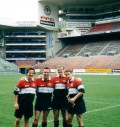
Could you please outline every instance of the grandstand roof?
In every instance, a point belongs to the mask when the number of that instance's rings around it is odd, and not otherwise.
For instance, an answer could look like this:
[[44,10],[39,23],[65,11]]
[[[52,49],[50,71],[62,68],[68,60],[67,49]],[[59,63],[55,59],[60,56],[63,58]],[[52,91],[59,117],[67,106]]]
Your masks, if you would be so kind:
[[42,1],[46,3],[55,5],[59,7],[60,8],[66,7],[69,6],[80,6],[78,5],[85,6],[92,6],[103,5],[113,3],[120,2],[120,0],[40,0],[38,1]]

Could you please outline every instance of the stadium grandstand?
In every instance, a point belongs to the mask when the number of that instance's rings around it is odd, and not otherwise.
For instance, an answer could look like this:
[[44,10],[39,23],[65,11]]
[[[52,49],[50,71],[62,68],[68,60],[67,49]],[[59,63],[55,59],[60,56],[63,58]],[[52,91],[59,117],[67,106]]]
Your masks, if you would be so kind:
[[39,71],[46,66],[49,66],[52,70],[56,69],[58,65],[62,65],[66,68],[74,69],[74,72],[78,72],[82,73],[87,72],[103,72],[107,73],[120,72],[120,0],[83,0],[62,0],[39,0],[36,4],[38,7],[38,11],[36,12],[38,16],[35,20],[37,22],[31,21],[17,21],[11,24],[4,24],[4,18],[0,22],[0,71],[5,68],[6,65],[2,65],[6,62],[13,65],[6,69],[19,68],[19,73],[25,73],[25,69],[32,66],[38,71]]
[[0,74],[8,73],[12,74],[16,73],[15,74],[19,72],[19,67],[16,65],[7,61],[6,61],[2,58],[0,58]]

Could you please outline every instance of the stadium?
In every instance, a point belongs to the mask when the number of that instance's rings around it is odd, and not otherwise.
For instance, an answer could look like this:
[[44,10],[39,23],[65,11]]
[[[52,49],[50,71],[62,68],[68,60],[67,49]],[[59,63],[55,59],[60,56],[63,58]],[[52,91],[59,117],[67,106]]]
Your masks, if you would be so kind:
[[[39,17],[33,21],[17,21],[13,23],[1,19],[0,28],[0,45],[1,67],[1,71],[13,71],[9,69],[13,68],[19,70],[20,73],[25,73],[25,69],[29,67],[34,65],[35,69],[41,69],[38,67],[50,66],[51,69],[55,69],[58,64],[62,64],[64,66],[69,68],[78,69],[74,71],[81,72],[93,72],[91,71],[100,72],[119,72],[120,62],[119,56],[120,52],[119,37],[120,21],[120,11],[119,13],[120,6],[119,1],[107,1],[109,0],[101,1],[95,1],[87,0],[83,2],[82,0],[76,1],[68,0],[62,1],[55,1],[39,0],[37,4],[38,4],[38,13]],[[8,62],[13,66],[7,65]],[[4,63],[1,62],[5,59]],[[4,64],[6,60],[7,64]]]
[[[58,65],[61,65],[65,67],[65,69],[72,69],[74,73],[79,77],[78,73],[82,78],[85,84],[86,92],[85,98],[87,106],[87,112],[84,117],[85,126],[94,127],[116,127],[120,125],[119,116],[120,98],[120,94],[119,92],[120,88],[119,84],[120,80],[119,76],[120,72],[120,0],[52,0],[36,0],[35,5],[37,9],[33,10],[34,14],[37,15],[35,20],[18,20],[14,21],[0,17],[0,82],[1,86],[0,95],[0,106],[0,116],[2,116],[0,120],[0,126],[5,127],[9,127],[14,124],[13,111],[14,113],[13,104],[13,95],[11,95],[15,85],[20,77],[25,74],[26,68],[34,67],[37,73],[40,73],[43,68],[47,66],[52,70],[50,71],[54,73]],[[49,127],[53,127],[53,123],[52,112],[49,117]],[[78,127],[76,122],[74,119],[74,127]],[[33,3],[29,1],[28,5],[32,5]]]

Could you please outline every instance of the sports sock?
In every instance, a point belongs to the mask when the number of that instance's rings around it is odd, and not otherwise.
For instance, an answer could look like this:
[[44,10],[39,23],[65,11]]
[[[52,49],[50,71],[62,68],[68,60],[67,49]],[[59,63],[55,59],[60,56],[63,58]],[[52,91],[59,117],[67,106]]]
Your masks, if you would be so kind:
[[37,127],[38,126],[38,122],[33,121],[35,122],[32,123],[32,127]]
[[47,127],[47,120],[42,120],[42,127]]

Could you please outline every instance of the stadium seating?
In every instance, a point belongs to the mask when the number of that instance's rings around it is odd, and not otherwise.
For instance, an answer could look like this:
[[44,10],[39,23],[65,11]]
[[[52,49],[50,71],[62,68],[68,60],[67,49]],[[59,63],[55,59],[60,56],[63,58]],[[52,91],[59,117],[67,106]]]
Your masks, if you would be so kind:
[[37,63],[35,62],[37,61],[18,61],[14,63],[21,68],[27,68],[32,66]]
[[90,32],[102,32],[114,30],[120,29],[120,21],[118,22],[114,22],[102,24],[98,24],[93,27]]
[[118,59],[108,66],[109,68],[114,69],[120,69],[120,56]]
[[101,54],[104,55],[108,54],[109,56],[108,52],[112,51],[113,53],[113,50],[115,54],[120,54],[120,40],[115,40],[113,41],[109,41],[109,44],[104,50]]
[[[39,69],[37,68],[42,69],[47,66],[51,68],[52,69],[56,69],[58,65],[62,65],[67,69],[86,69],[90,68],[89,69],[93,68],[100,69],[109,68],[111,64],[112,65],[115,61],[117,61],[118,58],[119,60],[119,56],[97,56],[93,57],[74,57],[64,58],[60,57],[52,58],[42,63],[34,65],[34,68]],[[119,61],[116,63],[119,63],[120,59]]]
[[6,72],[8,72],[6,73],[11,72],[18,73],[19,69],[18,66],[17,66],[13,63],[8,63],[10,62],[6,61],[2,58],[0,58],[0,73],[3,72],[1,73]]
[[85,43],[86,42],[81,43],[83,42],[76,44],[70,44],[64,48],[59,51],[59,53],[57,53],[57,56],[62,57],[66,57],[81,56],[85,56],[87,57],[91,56],[104,55],[115,55],[120,54],[120,40],[112,40],[110,41],[100,41]]
[[94,57],[87,58],[89,59],[85,65],[81,67],[83,68],[87,69],[85,68],[90,68],[94,69],[92,68],[97,69],[108,68],[110,64],[114,62],[118,57],[119,56],[98,56]]
[[81,56],[85,56],[86,53],[88,53],[92,56],[99,55],[104,48],[109,42],[105,41],[104,42],[98,41],[99,42],[94,42],[86,43],[85,47],[82,49],[81,50],[78,55]]
[[60,52],[58,56],[64,56],[64,54],[68,54],[68,56],[75,56],[80,50],[82,48],[86,45],[84,44],[78,44],[80,43],[74,44],[74,43],[67,46],[67,47]]

